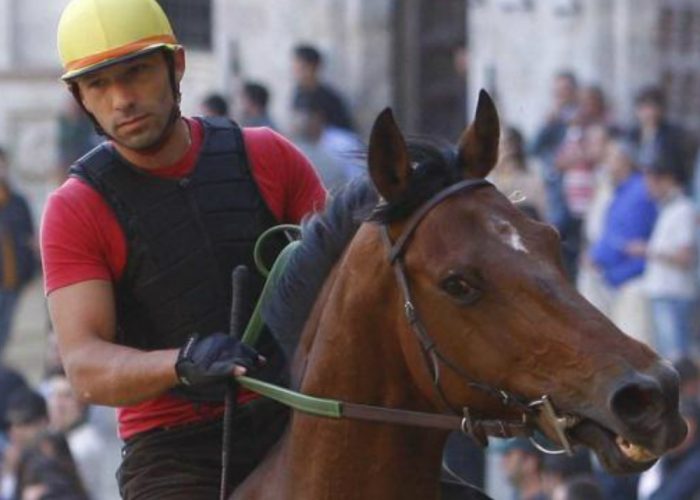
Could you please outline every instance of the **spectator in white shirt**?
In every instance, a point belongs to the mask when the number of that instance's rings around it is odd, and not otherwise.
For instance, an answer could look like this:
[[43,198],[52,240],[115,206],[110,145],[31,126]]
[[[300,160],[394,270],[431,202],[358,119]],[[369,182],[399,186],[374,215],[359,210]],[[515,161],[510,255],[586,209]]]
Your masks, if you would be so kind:
[[631,250],[648,258],[644,278],[645,289],[651,301],[653,318],[655,329],[655,346],[661,355],[668,358],[675,358],[687,353],[691,346],[693,305],[696,299],[697,289],[695,268],[696,259],[695,211],[692,200],[684,193],[684,176],[682,170],[667,163],[659,162],[645,169],[645,181],[652,197],[657,201],[660,212],[650,240],[646,245],[641,243],[633,245]]

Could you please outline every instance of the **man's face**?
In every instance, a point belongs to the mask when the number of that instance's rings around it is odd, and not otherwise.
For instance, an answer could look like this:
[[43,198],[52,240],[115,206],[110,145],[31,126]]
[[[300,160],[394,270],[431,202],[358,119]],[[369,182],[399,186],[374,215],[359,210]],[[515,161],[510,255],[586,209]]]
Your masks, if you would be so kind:
[[[169,79],[167,64],[160,51],[88,74],[76,80],[84,106],[96,119],[106,133],[122,146],[135,150],[143,150],[152,147],[161,137],[168,123],[175,102]],[[175,55],[176,80],[180,79],[184,69],[184,56],[178,51]]]
[[316,82],[317,74],[317,67],[298,57],[294,57],[293,62],[293,76],[298,85],[305,86],[311,85]]
[[9,166],[6,158],[0,155],[0,183],[6,182],[8,180],[9,176]]
[[21,449],[23,449],[32,444],[39,434],[47,429],[48,425],[48,419],[41,418],[29,423],[11,423],[9,431],[10,442],[16,445]]
[[512,485],[516,486],[521,483],[524,473],[525,452],[516,449],[515,450],[511,450],[505,453],[502,458],[502,465],[507,478]]
[[50,379],[49,384],[49,395],[47,399],[47,403],[51,425],[57,430],[62,431],[67,431],[82,418],[84,407],[75,396],[67,378],[63,376],[57,376]]
[[654,200],[662,200],[673,190],[674,186],[673,178],[670,175],[658,174],[651,172],[645,172],[644,179],[649,193]]
[[611,178],[615,184],[617,184],[623,181],[630,175],[634,168],[631,161],[622,149],[618,146],[612,143],[609,147],[605,160],[605,166]]
[[239,96],[240,103],[243,116],[248,117],[254,117],[257,113],[257,109],[255,105],[245,92],[241,92]]
[[636,105],[635,111],[638,119],[642,126],[653,127],[657,126],[661,122],[663,115],[663,109],[655,103],[651,102],[641,102]]
[[607,148],[609,144],[610,138],[609,134],[604,125],[592,125],[587,128],[583,138],[584,142],[584,149],[587,155],[597,163],[602,162],[605,156]]
[[575,103],[577,99],[577,91],[575,83],[570,78],[563,76],[559,76],[555,78],[553,92],[555,101],[560,105],[565,105]]

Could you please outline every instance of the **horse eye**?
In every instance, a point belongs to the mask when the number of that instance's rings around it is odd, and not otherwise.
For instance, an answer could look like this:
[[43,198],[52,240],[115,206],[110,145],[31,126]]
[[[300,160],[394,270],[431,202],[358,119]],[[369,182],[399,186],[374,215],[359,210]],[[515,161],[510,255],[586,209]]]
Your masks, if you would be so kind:
[[457,275],[453,275],[444,280],[441,285],[442,289],[453,298],[464,305],[468,305],[474,303],[481,295],[480,291],[469,284],[463,276]]

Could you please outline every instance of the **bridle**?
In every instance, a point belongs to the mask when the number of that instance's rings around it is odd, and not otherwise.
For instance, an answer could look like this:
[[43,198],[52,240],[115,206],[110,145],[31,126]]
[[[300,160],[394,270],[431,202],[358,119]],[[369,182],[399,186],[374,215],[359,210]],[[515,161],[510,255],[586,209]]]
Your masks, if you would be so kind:
[[[527,402],[507,391],[478,381],[467,373],[468,372],[441,352],[421,320],[414,304],[403,258],[410,241],[420,223],[430,211],[445,200],[458,193],[473,190],[494,185],[483,179],[470,179],[461,181],[442,190],[427,201],[410,217],[396,241],[392,243],[387,225],[382,226],[382,234],[389,251],[389,259],[403,298],[405,316],[420,347],[434,390],[442,403],[452,413],[459,414],[449,402],[442,388],[440,368],[442,364],[465,381],[469,386],[497,399],[505,406],[516,409],[521,415],[521,419],[514,421],[505,420],[485,421],[474,418],[467,406],[462,409],[461,430],[483,446],[487,444],[486,435],[494,435],[500,437],[527,436],[537,448],[546,453],[553,454],[566,453],[572,455],[572,446],[565,431],[580,422],[576,416],[558,416],[548,395],[544,395],[538,399]],[[548,449],[534,440],[533,433],[538,427],[535,421],[541,408],[544,417],[554,429],[564,449],[558,450]],[[483,425],[488,421],[491,425]]]
[[[333,418],[347,418],[381,423],[460,431],[482,446],[487,444],[487,435],[501,438],[528,437],[535,447],[547,454],[572,453],[572,447],[566,432],[580,421],[579,417],[557,414],[549,396],[545,395],[532,401],[525,401],[509,392],[478,381],[463,368],[441,352],[421,320],[414,304],[403,258],[409,243],[419,224],[430,211],[446,199],[463,191],[469,191],[493,185],[482,179],[473,179],[459,182],[442,190],[420,206],[407,221],[396,241],[392,242],[386,224],[380,230],[389,251],[389,259],[403,297],[405,315],[421,350],[434,389],[442,403],[450,413],[435,413],[409,410],[315,397],[244,376],[237,377],[237,381],[246,388],[308,414]],[[442,364],[454,372],[471,387],[499,400],[504,405],[515,409],[521,414],[518,420],[497,420],[476,418],[466,406],[459,413],[449,403],[440,383],[440,368]],[[538,443],[534,438],[535,431],[541,429],[537,419],[542,419],[553,428],[563,449],[551,450]],[[293,244],[285,248],[270,272],[270,276],[282,271],[293,250]],[[244,342],[254,345],[262,328],[250,328],[243,337]],[[289,226],[281,226],[267,231],[264,236],[270,231],[286,230]]]

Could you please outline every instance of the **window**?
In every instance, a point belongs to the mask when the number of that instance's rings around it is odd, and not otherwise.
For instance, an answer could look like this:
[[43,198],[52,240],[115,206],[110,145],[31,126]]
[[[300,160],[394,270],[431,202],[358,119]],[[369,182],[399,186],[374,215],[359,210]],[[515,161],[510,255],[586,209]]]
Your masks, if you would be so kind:
[[658,45],[661,55],[662,82],[666,94],[669,114],[674,121],[684,126],[693,134],[700,134],[700,5],[694,0],[661,0],[660,6]]
[[212,12],[211,0],[158,0],[171,21],[174,30],[179,42],[191,49],[207,50],[211,50],[212,46]]

